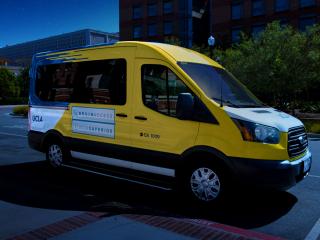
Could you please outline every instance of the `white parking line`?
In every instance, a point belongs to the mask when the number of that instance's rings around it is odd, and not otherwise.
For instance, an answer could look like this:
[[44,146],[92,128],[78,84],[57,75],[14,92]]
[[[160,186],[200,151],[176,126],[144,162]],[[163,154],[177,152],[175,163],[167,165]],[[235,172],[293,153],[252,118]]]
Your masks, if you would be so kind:
[[11,136],[20,137],[27,138],[27,136],[25,135],[16,134],[3,132],[0,132],[0,135],[4,135]]
[[27,129],[27,125],[4,125],[1,127],[6,128],[12,128],[23,129]]
[[319,218],[311,230],[306,237],[305,240],[316,240],[320,235],[320,220]]
[[314,175],[310,175],[310,174],[307,176],[318,178],[320,178],[320,176]]

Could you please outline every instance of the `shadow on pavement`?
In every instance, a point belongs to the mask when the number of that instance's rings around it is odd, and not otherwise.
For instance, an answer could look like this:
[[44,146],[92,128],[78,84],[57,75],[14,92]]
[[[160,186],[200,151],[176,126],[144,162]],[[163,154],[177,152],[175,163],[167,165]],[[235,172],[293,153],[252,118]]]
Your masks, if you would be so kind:
[[221,206],[214,208],[210,211],[204,209],[183,199],[172,191],[162,191],[120,181],[116,181],[109,178],[86,174],[71,170],[64,169],[57,171],[52,170],[43,160],[38,162],[1,166],[0,169],[0,200],[20,205],[40,208],[66,210],[93,211],[103,211],[113,214],[120,214],[125,213],[159,215],[164,216],[187,218],[204,219],[244,228],[253,228],[263,226],[276,220],[287,213],[294,205],[297,201],[295,196],[287,192],[277,192],[247,191],[240,189]]

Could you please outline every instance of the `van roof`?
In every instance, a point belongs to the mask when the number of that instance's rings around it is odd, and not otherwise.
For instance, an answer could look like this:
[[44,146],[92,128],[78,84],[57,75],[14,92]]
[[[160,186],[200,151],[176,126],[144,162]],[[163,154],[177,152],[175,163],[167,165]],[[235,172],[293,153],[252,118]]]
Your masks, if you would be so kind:
[[120,46],[143,46],[151,48],[157,52],[162,55],[166,55],[173,59],[176,62],[189,62],[198,63],[216,66],[221,68],[222,66],[215,61],[204,55],[192,50],[178,46],[162,43],[153,42],[131,41],[118,41],[120,42],[106,44],[90,45],[81,47],[65,49],[37,53],[34,57],[37,58],[44,58],[51,57],[59,55],[61,58],[65,54],[70,51],[90,49],[109,47]]
[[167,54],[177,62],[189,62],[198,63],[217,66],[218,67],[222,67],[217,62],[208,57],[193,50],[178,46],[169,44],[153,42],[139,42],[128,41],[124,42],[117,42],[120,44],[127,44],[134,43],[132,44],[142,45],[153,48],[155,50],[161,54]]

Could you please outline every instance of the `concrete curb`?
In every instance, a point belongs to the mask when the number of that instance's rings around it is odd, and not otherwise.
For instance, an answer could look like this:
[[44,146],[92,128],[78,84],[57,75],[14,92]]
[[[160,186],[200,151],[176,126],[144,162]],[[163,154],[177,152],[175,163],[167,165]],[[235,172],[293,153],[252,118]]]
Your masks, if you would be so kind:
[[9,116],[13,117],[24,118],[28,118],[28,116],[21,114],[19,114],[9,113]]
[[320,140],[320,134],[314,133],[308,133],[308,138],[319,138]]
[[0,109],[3,108],[8,108],[20,106],[25,106],[28,104],[20,104],[16,105],[0,105]]

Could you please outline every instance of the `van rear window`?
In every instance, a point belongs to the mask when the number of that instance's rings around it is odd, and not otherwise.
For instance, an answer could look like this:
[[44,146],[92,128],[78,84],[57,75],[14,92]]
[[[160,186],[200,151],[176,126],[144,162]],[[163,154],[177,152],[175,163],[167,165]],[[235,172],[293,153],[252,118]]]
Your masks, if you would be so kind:
[[103,60],[69,63],[46,65],[38,67],[37,72],[36,89],[36,95],[43,101],[63,102],[84,103],[109,104],[114,105],[124,105],[126,101],[126,61],[123,59],[113,59],[111,60]]

